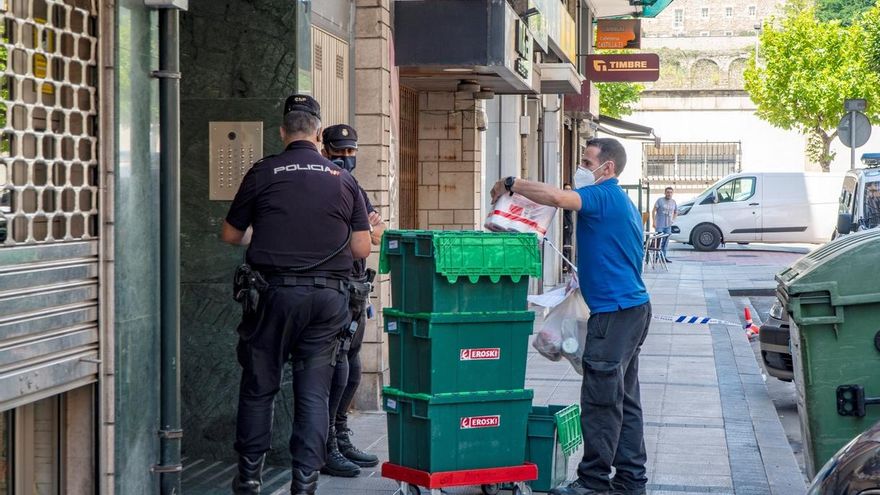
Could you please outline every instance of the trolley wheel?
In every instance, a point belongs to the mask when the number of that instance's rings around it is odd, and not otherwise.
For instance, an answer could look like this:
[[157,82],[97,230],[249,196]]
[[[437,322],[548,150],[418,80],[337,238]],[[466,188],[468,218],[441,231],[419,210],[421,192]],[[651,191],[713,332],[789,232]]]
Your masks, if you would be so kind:
[[484,495],[496,495],[500,492],[500,488],[499,484],[485,484],[481,486],[481,488]]
[[512,492],[515,495],[532,495],[533,491],[531,487],[525,482],[521,482],[516,484]]
[[400,483],[400,488],[397,493],[401,495],[421,495],[421,491],[419,487],[405,482]]

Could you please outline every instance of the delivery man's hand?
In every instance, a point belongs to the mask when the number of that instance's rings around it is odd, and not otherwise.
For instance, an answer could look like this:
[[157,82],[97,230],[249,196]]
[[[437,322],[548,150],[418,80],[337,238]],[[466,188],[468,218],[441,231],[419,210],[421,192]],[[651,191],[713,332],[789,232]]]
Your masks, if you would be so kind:
[[500,197],[508,193],[509,192],[506,190],[503,179],[496,182],[493,186],[490,193],[491,195],[491,203],[495,204]]

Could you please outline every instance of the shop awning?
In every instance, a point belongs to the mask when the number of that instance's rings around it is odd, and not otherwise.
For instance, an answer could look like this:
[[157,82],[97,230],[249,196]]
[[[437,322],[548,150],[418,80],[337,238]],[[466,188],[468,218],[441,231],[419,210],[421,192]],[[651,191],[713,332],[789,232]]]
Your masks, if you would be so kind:
[[598,122],[598,131],[613,136],[623,139],[629,139],[645,141],[651,141],[659,144],[661,138],[655,135],[653,128],[606,116],[600,115]]
[[631,17],[635,17],[654,18],[670,5],[673,0],[632,0],[628,1],[614,0],[588,0],[593,9],[596,18]]
[[673,0],[656,0],[652,2],[649,1],[645,2],[640,17],[647,18],[654,18],[672,3]]

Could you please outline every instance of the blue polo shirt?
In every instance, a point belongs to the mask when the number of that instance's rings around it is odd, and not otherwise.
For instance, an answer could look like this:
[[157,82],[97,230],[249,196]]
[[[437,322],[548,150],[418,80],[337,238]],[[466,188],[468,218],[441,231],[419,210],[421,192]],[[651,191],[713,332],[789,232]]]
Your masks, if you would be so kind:
[[576,190],[582,199],[582,207],[577,216],[578,276],[582,293],[592,313],[602,313],[631,308],[648,302],[649,298],[641,274],[643,263],[643,232],[640,214],[616,178]]

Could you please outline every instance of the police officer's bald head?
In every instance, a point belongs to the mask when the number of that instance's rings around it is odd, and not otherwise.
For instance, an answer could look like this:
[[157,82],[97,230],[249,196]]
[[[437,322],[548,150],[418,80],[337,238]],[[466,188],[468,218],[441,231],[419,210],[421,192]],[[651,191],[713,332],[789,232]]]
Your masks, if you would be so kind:
[[315,99],[307,95],[296,94],[289,96],[285,102],[283,120],[281,128],[281,137],[285,144],[299,140],[305,140],[320,144],[321,123],[320,116],[320,106]]

